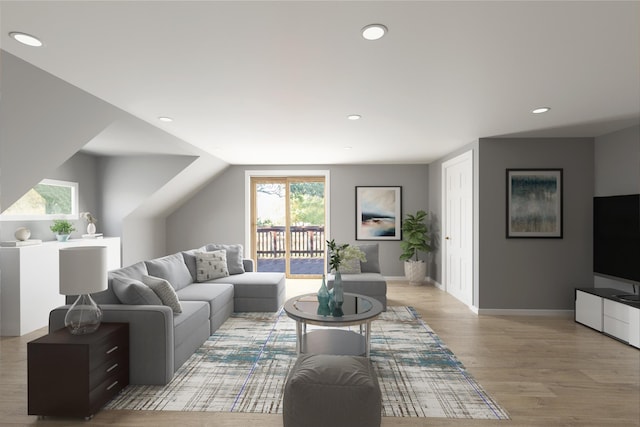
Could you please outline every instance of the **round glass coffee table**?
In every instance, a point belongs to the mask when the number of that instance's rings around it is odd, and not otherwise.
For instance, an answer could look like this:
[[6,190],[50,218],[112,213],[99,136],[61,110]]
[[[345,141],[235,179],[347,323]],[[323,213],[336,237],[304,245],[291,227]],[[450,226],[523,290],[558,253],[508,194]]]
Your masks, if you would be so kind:
[[[339,317],[318,314],[318,302],[316,293],[312,293],[294,297],[285,302],[284,309],[288,316],[296,321],[296,349],[298,354],[305,353],[370,356],[370,346],[371,322],[379,316],[383,309],[382,305],[377,299],[358,294],[344,293],[344,302],[342,307],[344,315]],[[329,327],[329,329],[316,329],[307,332],[307,324]],[[350,326],[359,326],[359,332],[334,328]]]

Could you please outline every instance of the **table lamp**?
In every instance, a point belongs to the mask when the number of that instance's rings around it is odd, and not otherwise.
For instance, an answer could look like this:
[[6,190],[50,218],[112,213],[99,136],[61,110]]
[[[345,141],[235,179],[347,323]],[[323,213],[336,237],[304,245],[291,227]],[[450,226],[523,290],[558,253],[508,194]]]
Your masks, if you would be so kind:
[[59,281],[60,293],[64,295],[78,295],[77,300],[69,309],[65,317],[65,325],[73,335],[79,335],[93,333],[98,329],[102,318],[102,312],[90,295],[92,293],[99,292],[107,289],[108,284],[107,277],[107,248],[103,246],[79,246],[59,249]]

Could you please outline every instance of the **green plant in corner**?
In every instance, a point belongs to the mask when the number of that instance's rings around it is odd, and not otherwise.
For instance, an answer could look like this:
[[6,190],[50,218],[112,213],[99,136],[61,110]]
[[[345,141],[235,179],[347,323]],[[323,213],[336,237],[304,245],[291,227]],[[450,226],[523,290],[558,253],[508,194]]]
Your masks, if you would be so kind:
[[428,227],[425,221],[428,215],[428,213],[420,209],[415,215],[411,214],[406,214],[405,218],[402,223],[403,240],[400,244],[402,251],[399,259],[402,261],[410,261],[408,260],[418,261],[418,252],[430,253],[432,249],[430,242],[431,238]]
[[69,221],[65,220],[54,220],[54,224],[50,227],[51,231],[59,235],[66,235],[71,234],[71,232],[75,231],[75,229],[71,223]]

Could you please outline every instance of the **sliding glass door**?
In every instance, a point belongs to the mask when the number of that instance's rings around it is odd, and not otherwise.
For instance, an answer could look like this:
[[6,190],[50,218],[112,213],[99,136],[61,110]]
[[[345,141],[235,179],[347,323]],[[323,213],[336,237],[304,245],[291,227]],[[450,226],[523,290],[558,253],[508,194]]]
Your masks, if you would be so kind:
[[320,277],[324,273],[325,235],[325,177],[297,177],[251,177],[252,195],[251,200],[252,210],[252,254],[257,263],[257,271],[283,272],[290,278]]

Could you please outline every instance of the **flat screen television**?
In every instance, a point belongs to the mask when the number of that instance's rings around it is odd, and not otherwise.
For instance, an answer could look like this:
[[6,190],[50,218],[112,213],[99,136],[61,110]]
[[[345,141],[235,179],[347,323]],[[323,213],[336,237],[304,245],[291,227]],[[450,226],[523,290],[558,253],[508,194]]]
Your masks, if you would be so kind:
[[595,274],[632,282],[640,282],[640,194],[602,197],[594,197],[593,212],[593,219],[594,223],[593,234],[594,238],[593,243],[594,247],[593,260]]

